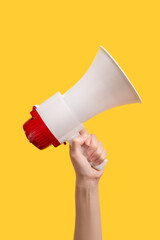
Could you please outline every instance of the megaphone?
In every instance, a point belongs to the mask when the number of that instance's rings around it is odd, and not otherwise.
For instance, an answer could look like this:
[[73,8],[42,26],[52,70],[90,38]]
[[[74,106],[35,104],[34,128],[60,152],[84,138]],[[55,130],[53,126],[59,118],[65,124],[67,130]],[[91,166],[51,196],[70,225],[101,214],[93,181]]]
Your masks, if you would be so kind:
[[31,114],[32,118],[27,121],[23,126],[23,128],[27,137],[30,142],[40,149],[44,149],[52,144],[56,147],[67,141],[71,144],[73,138],[79,135],[79,131],[84,128],[83,123],[98,114],[108,109],[126,104],[136,103],[140,103],[141,99],[136,90],[126,75],[113,58],[103,47],[100,47],[96,56],[90,67],[83,77],[70,89],[62,95],[59,91],[48,99],[39,105],[34,105]]

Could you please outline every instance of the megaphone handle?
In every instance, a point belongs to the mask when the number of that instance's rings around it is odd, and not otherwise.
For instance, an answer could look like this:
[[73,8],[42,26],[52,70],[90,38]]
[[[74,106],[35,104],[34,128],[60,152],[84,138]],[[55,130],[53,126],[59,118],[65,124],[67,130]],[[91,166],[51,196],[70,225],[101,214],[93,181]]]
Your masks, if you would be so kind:
[[[89,158],[86,152],[86,150],[88,146],[84,144],[83,144],[81,148],[81,150],[83,154],[87,159],[91,166],[97,170],[102,170],[105,166],[107,162],[107,159],[105,159],[100,165],[96,165],[95,167],[94,163],[89,161]],[[67,140],[70,145],[72,146],[72,139],[80,135],[79,133],[76,133],[73,137]]]

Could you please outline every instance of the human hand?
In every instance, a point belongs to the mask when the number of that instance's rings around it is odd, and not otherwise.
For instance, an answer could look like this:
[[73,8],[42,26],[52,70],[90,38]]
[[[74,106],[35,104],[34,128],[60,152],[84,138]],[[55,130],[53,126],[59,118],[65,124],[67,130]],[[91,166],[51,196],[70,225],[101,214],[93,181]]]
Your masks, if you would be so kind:
[[[104,169],[100,170],[97,170],[92,167],[89,162],[93,162],[95,166],[100,165],[106,158],[106,151],[103,147],[102,142],[98,141],[96,135],[92,134],[91,135],[86,131],[88,130],[84,129],[80,131],[80,135],[72,140],[72,146],[70,146],[70,157],[76,173],[77,178],[82,178],[82,177],[86,179],[99,180],[102,175],[104,171]],[[82,152],[82,145],[85,146],[85,151],[88,157],[85,156]]]

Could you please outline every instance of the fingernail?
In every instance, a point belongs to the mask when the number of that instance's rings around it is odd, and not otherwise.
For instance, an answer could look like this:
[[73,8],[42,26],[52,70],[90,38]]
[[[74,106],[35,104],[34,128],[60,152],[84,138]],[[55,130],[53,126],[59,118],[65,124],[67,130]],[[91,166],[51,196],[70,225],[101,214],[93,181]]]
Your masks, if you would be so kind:
[[92,157],[91,160],[94,161],[96,160],[96,157]]

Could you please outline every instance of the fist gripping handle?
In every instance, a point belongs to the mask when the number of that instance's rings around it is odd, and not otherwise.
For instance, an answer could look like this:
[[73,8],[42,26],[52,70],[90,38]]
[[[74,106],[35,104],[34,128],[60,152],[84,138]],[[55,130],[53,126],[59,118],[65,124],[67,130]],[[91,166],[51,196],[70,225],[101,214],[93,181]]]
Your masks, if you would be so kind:
[[[89,161],[90,165],[97,170],[99,170],[99,171],[103,169],[105,166],[108,160],[106,158],[102,163],[98,165],[94,165],[94,163]],[[84,143],[81,148],[81,150],[84,156],[88,159],[89,158],[86,152],[87,147]],[[77,134],[76,134],[71,138],[67,140],[70,145],[72,146],[72,140],[76,137],[80,135],[78,132]]]

